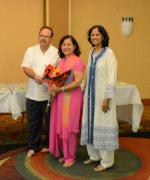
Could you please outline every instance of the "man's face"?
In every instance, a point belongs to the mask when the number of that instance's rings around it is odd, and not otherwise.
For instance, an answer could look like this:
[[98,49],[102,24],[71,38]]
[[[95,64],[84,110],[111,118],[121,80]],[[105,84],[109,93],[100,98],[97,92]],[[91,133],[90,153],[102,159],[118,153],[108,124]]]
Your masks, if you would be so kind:
[[49,47],[51,43],[51,38],[52,32],[48,29],[44,28],[46,29],[41,30],[39,34],[39,40],[40,46],[42,50],[47,50]]

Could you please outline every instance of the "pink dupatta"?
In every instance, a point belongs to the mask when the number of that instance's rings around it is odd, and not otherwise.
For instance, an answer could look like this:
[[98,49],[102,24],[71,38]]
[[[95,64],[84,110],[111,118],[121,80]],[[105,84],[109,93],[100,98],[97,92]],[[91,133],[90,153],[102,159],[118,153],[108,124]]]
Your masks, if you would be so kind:
[[[71,95],[72,91],[67,91],[63,93],[62,106],[63,106],[62,109],[62,119],[61,123],[56,124],[59,126],[58,129],[58,134],[62,136],[61,138],[66,139],[68,139],[69,134],[70,130],[70,118],[69,120],[70,114],[70,105]],[[75,67],[75,63],[80,59],[77,56],[74,55],[70,56],[66,61],[64,58],[58,66],[59,69],[63,72],[71,69],[73,71],[74,65]],[[72,73],[72,78],[71,76],[72,80],[71,81],[69,80],[71,83],[73,80],[73,72]]]

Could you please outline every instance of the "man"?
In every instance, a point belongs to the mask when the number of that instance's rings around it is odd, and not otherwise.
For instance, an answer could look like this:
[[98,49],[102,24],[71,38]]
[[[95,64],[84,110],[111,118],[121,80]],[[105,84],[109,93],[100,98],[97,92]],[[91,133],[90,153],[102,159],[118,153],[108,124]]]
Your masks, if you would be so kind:
[[45,122],[45,130],[46,136],[45,143],[41,151],[42,152],[48,152],[49,134],[49,115],[46,114],[46,109],[49,97],[47,88],[43,83],[42,77],[46,66],[49,64],[56,65],[58,58],[58,50],[51,43],[51,39],[53,36],[53,29],[47,26],[42,26],[39,32],[39,44],[36,45],[28,48],[26,52],[22,63],[21,66],[22,67],[24,72],[29,78],[28,90],[26,96],[27,100],[26,103],[26,107],[28,122],[28,129],[29,133],[28,148],[27,156],[30,157],[34,155],[39,148],[40,147],[41,139],[41,132],[43,121],[44,118]]

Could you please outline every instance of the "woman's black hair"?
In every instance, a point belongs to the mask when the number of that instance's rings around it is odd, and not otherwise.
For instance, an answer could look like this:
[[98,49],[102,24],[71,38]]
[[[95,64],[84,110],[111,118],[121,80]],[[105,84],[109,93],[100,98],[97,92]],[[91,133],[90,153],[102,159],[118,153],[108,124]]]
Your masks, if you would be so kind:
[[81,53],[78,43],[75,38],[71,35],[66,35],[62,37],[59,43],[58,53],[61,58],[64,58],[65,56],[61,49],[61,47],[63,43],[66,39],[71,39],[71,41],[73,44],[75,48],[74,50],[74,54],[79,57]]
[[93,26],[89,29],[87,35],[88,33],[88,40],[90,43],[90,45],[91,43],[94,48],[94,45],[91,41],[91,34],[93,29],[97,28],[100,33],[101,33],[102,37],[102,47],[108,47],[109,43],[109,37],[107,32],[103,26],[99,25],[95,25]]

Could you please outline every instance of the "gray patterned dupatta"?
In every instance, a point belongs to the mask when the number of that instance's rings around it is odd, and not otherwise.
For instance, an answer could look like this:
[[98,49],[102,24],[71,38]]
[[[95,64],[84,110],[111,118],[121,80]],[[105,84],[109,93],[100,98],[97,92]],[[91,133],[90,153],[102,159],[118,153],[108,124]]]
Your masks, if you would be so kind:
[[91,57],[90,70],[89,74],[88,91],[88,144],[93,144],[93,132],[94,118],[95,102],[95,79],[96,69],[96,65],[99,59],[100,61],[101,59],[101,58],[106,50],[106,48],[103,48],[101,52],[95,57],[95,61],[93,58],[93,53],[92,51]]

